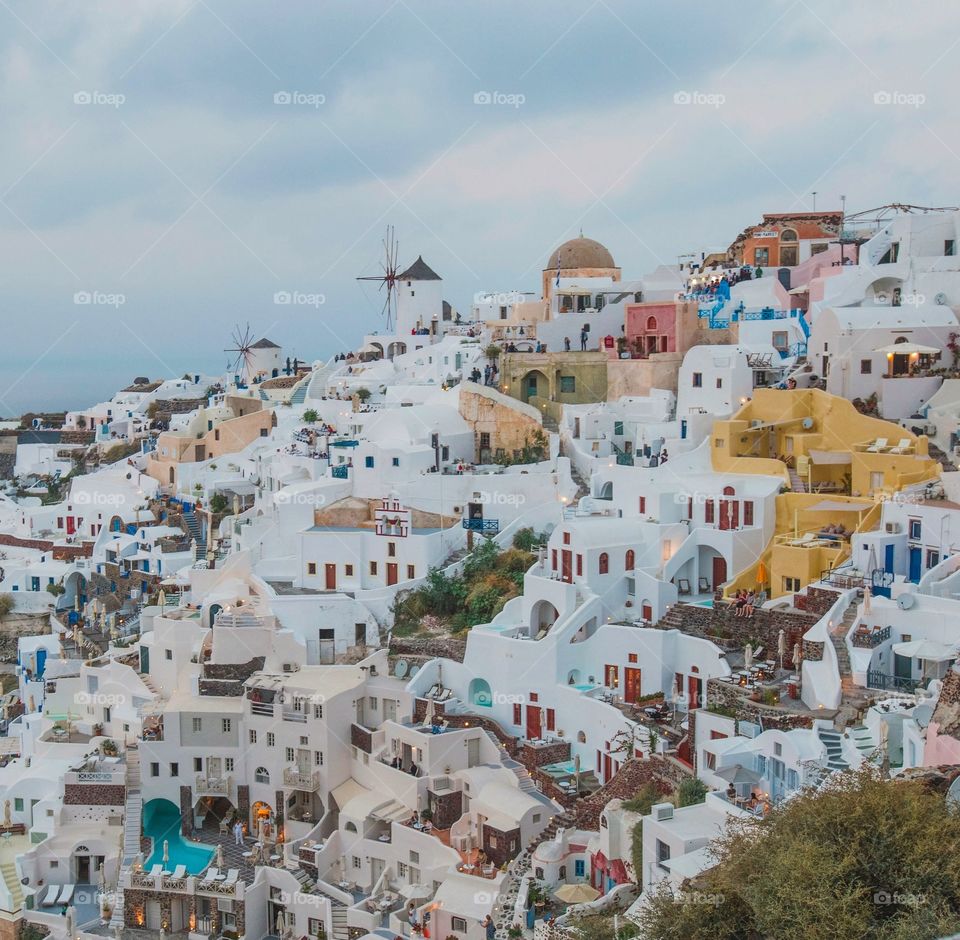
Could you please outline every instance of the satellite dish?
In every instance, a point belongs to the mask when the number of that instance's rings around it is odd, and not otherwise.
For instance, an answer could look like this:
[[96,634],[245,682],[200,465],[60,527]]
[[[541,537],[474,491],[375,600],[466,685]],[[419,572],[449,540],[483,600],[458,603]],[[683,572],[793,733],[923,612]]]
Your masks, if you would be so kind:
[[397,678],[406,678],[408,670],[408,665],[406,661],[400,658],[395,665],[394,674]]
[[934,301],[936,305],[947,305],[947,299],[946,295],[942,292],[938,292],[934,297]]
[[903,593],[898,596],[897,603],[900,609],[905,610],[911,609],[915,605],[916,599],[914,593]]
[[813,418],[808,416],[802,420],[802,425],[803,429],[808,430],[812,428],[814,424]]

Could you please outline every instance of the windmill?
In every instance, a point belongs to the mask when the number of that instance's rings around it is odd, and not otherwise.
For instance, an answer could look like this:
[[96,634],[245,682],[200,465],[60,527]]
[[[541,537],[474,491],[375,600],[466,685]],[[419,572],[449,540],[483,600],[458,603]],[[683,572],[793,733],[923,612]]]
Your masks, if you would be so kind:
[[232,354],[228,360],[227,367],[231,374],[238,377],[241,383],[247,382],[251,379],[252,345],[252,335],[250,331],[249,322],[242,331],[238,323],[231,336],[234,345],[225,349],[225,352]]
[[358,277],[359,281],[376,281],[380,283],[380,290],[386,288],[386,292],[381,313],[385,316],[387,334],[392,331],[397,299],[396,295],[397,287],[397,272],[398,244],[395,238],[393,226],[388,226],[383,242],[384,258],[381,262],[382,274],[370,276]]

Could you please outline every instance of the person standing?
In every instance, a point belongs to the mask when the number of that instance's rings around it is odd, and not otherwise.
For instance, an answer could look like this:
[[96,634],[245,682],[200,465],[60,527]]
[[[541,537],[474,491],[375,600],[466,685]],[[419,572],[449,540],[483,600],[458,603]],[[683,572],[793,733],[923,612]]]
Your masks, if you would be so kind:
[[243,845],[243,827],[241,821],[238,819],[235,823],[233,829],[235,841],[235,845]]
[[588,333],[586,329],[582,329],[580,334],[581,346],[581,351],[586,351],[587,345]]

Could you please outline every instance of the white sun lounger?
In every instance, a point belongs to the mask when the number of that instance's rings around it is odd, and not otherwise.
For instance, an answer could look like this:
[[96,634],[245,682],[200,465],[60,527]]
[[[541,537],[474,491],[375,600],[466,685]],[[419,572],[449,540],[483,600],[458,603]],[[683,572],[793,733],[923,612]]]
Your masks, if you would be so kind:
[[225,885],[234,885],[237,883],[239,876],[239,869],[229,869],[226,878],[224,882]]
[[877,438],[874,443],[866,448],[866,452],[875,452],[879,453],[887,448],[888,442],[887,438]]
[[218,880],[220,876],[219,868],[211,867],[207,871],[201,880],[205,883]]
[[38,902],[40,906],[50,906],[54,905],[62,886],[52,884],[45,887],[39,896]]
[[68,904],[72,899],[75,889],[75,884],[65,884],[59,892],[56,904]]
[[186,867],[183,863],[179,865],[177,865],[172,874],[172,879],[183,879],[186,875]]

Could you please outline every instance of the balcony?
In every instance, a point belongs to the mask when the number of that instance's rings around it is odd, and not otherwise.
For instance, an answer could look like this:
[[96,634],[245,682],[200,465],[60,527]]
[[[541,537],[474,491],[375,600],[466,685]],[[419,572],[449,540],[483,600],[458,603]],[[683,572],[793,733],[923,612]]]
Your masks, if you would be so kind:
[[303,772],[293,768],[285,768],[283,775],[284,786],[315,793],[320,787],[320,771],[307,772]]
[[465,530],[489,533],[495,533],[499,532],[499,519],[467,518],[462,519],[462,526]]
[[228,796],[231,789],[231,781],[229,777],[218,778],[197,774],[195,777],[194,791],[196,795],[217,795]]
[[331,477],[338,479],[349,479],[349,466],[344,464],[345,465],[340,465],[331,467]]
[[889,625],[881,629],[857,631],[851,637],[852,645],[857,648],[872,649],[891,638],[891,626]]
[[307,719],[307,714],[303,711],[299,711],[285,708],[282,712],[282,720],[287,721],[301,723],[306,723]]
[[251,701],[250,710],[252,715],[271,717],[274,715],[274,707],[273,703]]

